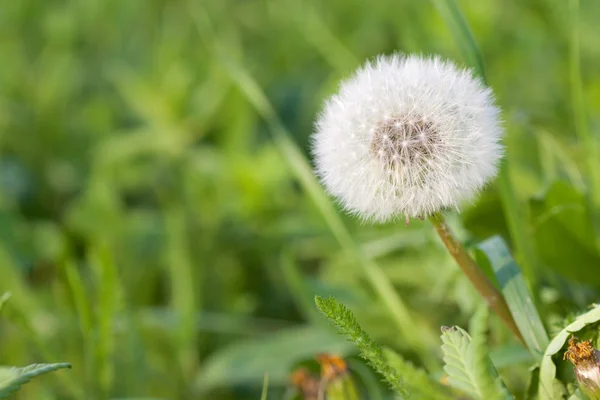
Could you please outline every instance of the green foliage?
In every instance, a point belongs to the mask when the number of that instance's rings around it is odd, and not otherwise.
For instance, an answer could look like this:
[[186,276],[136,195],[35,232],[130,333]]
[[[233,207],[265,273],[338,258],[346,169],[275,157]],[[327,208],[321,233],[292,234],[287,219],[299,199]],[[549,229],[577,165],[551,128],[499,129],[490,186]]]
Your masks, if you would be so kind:
[[32,379],[43,374],[66,368],[71,368],[71,364],[67,363],[57,363],[53,364],[33,364],[23,368],[9,367],[0,367],[0,398],[6,398],[18,391],[21,387]]
[[487,255],[487,260],[491,266],[515,321],[525,341],[526,346],[531,352],[536,362],[540,362],[549,341],[547,334],[530,292],[520,271],[501,237],[496,236],[481,243],[478,247]]
[[[499,234],[505,239],[537,303],[542,321],[549,331],[600,297],[599,253],[592,205],[598,182],[593,145],[600,106],[599,39],[600,1],[581,1],[578,8],[557,0],[422,1],[404,0],[386,2],[298,0],[260,1],[87,0],[83,1],[9,0],[0,2],[0,293],[13,293],[0,310],[0,352],[3,365],[25,365],[34,361],[67,360],[78,368],[31,381],[12,397],[16,400],[101,400],[110,399],[255,400],[260,398],[263,373],[269,372],[269,400],[287,390],[289,372],[321,350],[348,355],[353,345],[327,330],[313,306],[314,294],[331,294],[350,307],[375,341],[392,347],[404,358],[434,375],[442,366],[438,353],[438,325],[465,325],[479,298],[435,239],[427,222],[367,224],[342,214],[313,177],[308,139],[322,102],[359,65],[378,54],[395,52],[434,53],[484,71],[505,120],[507,161],[500,180],[458,213],[447,212],[448,221],[468,246]],[[491,318],[490,357],[512,393],[525,393],[534,359]],[[366,398],[384,400],[386,387],[360,358],[347,360]],[[552,359],[557,394],[572,381],[571,369],[558,350]],[[540,386],[533,376],[531,394]]]
[[600,321],[600,306],[595,306],[592,310],[580,315],[571,323],[565,327],[552,339],[545,352],[540,367],[539,392],[543,398],[552,399],[558,399],[566,393],[566,389],[563,383],[557,379],[557,366],[554,359],[558,354],[561,361],[563,352],[561,352],[570,336],[588,328],[592,327],[597,334],[596,326]]
[[328,382],[325,391],[325,398],[329,400],[361,400],[360,394],[352,377],[349,373],[344,375],[340,376],[333,379]]
[[443,327],[441,336],[443,344],[442,349],[445,364],[444,369],[448,375],[450,384],[454,387],[478,399],[484,400],[501,399],[513,399],[507,390],[488,356],[485,331],[488,311],[482,305],[471,319],[470,329],[472,337],[465,331],[459,327]]
[[318,309],[338,328],[339,332],[343,335],[358,348],[360,354],[371,366],[376,371],[380,374],[395,391],[399,396],[406,397],[410,394],[404,385],[404,380],[397,370],[394,370],[388,363],[381,347],[369,337],[367,333],[361,328],[351,311],[332,297],[326,298],[316,296],[315,301]]
[[262,392],[260,400],[267,400],[268,393],[268,389],[269,379],[268,374],[265,373],[263,381],[263,385]]
[[288,381],[288,376],[296,364],[304,360],[312,358],[316,353],[331,352],[343,355],[350,351],[351,345],[333,333],[309,326],[281,330],[262,337],[238,342],[225,347],[221,351],[206,359],[202,371],[195,378],[194,384],[197,391],[203,393],[224,385],[232,385],[247,384],[260,381],[262,376],[267,373],[271,385],[284,385]]
[[399,376],[402,376],[404,385],[409,393],[411,394],[410,398],[426,400],[447,400],[454,399],[446,388],[427,374],[424,370],[417,368],[392,349],[388,348],[384,348],[384,354],[388,363],[392,369],[394,369]]
[[10,292],[7,292],[0,296],[0,310],[1,310],[3,305],[9,300],[11,296]]

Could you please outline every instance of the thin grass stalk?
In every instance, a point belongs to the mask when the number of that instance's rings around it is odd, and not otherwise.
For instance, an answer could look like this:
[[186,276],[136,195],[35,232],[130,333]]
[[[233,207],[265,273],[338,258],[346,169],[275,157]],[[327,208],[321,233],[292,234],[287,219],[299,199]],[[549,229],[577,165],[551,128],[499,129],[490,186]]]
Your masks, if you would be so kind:
[[525,343],[509,309],[505,299],[501,292],[492,284],[483,271],[452,232],[446,223],[442,213],[438,213],[431,216],[430,220],[433,224],[437,233],[447,249],[459,266],[462,271],[489,306],[501,319],[513,334],[523,343]]

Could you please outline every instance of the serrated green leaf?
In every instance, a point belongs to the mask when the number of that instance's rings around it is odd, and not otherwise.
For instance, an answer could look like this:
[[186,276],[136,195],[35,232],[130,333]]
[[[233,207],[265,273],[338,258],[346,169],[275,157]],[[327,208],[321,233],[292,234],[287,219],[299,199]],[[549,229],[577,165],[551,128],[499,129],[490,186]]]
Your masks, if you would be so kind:
[[480,244],[479,247],[485,254],[493,270],[512,315],[523,337],[528,348],[537,362],[541,361],[544,351],[548,344],[549,340],[544,326],[535,306],[531,295],[519,268],[512,257],[508,248],[502,238],[497,235]]
[[540,365],[540,373],[539,392],[543,399],[561,399],[565,388],[556,378],[556,366],[551,358],[558,353],[564,346],[571,334],[578,332],[588,325],[600,322],[600,306],[596,305],[593,309],[579,316],[570,324],[562,330],[552,339],[545,352]]
[[325,298],[316,295],[315,300],[317,307],[329,320],[333,322],[341,333],[359,349],[361,357],[365,359],[390,385],[396,392],[398,396],[404,397],[408,397],[409,393],[405,386],[403,377],[396,372],[388,363],[384,355],[381,347],[371,339],[363,329],[359,325],[351,311],[332,297]]
[[513,397],[509,394],[487,354],[487,347],[485,343],[485,337],[486,323],[488,314],[487,307],[481,306],[471,320],[470,329],[473,334],[473,338],[464,330],[456,326],[442,328],[442,349],[445,364],[444,369],[448,375],[450,384],[454,387],[478,399],[485,400],[492,400],[513,399]]
[[71,368],[71,364],[67,363],[57,363],[53,364],[33,364],[23,368],[9,367],[0,367],[0,398],[6,398],[19,390],[22,385],[28,382],[35,377],[43,374],[65,368]]
[[426,400],[450,400],[454,398],[443,385],[430,377],[425,371],[414,366],[393,350],[389,348],[384,348],[384,354],[391,368],[395,370],[397,374],[403,377],[405,385],[415,399]]

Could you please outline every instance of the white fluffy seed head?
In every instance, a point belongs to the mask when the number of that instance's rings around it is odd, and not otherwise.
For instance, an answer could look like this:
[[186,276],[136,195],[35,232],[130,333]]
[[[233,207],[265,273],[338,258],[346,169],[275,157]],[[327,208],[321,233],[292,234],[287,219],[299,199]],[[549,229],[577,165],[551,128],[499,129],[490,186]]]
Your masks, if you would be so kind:
[[338,198],[346,210],[370,220],[385,221],[399,216],[410,217],[425,217],[445,208],[458,208],[460,203],[473,197],[496,173],[503,151],[500,141],[503,133],[499,118],[499,110],[495,107],[492,92],[469,72],[437,57],[391,55],[379,57],[375,62],[369,62],[341,85],[339,92],[328,100],[317,122],[312,144],[318,175],[330,193]]

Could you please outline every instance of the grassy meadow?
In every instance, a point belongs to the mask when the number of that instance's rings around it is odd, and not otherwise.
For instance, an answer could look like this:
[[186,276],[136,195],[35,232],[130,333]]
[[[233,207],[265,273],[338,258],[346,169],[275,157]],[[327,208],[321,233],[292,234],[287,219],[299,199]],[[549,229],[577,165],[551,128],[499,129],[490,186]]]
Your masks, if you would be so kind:
[[[23,367],[35,363],[70,362],[73,367],[34,379],[11,398],[23,400],[261,399],[264,373],[269,373],[268,400],[292,399],[288,376],[300,365],[316,369],[315,354],[326,352],[344,356],[365,399],[392,400],[391,391],[315,307],[314,295],[333,296],[351,309],[369,335],[440,380],[444,377],[439,326],[465,326],[482,301],[440,243],[428,220],[370,225],[342,212],[313,176],[309,137],[323,100],[337,89],[339,81],[376,54],[397,52],[439,54],[462,65],[471,65],[464,41],[457,40],[435,1],[289,0],[4,0],[0,2],[0,294],[11,292],[0,308],[0,365]],[[555,0],[459,0],[459,4],[481,52],[488,84],[493,88],[505,122],[506,175],[458,213],[446,214],[450,224],[469,249],[497,234],[507,242],[532,293],[550,338],[600,298],[600,161],[597,145],[600,125],[600,2]],[[488,340],[491,360],[517,399],[526,398],[531,356],[494,315],[490,317]],[[573,380],[571,364],[559,359],[557,374]]]

